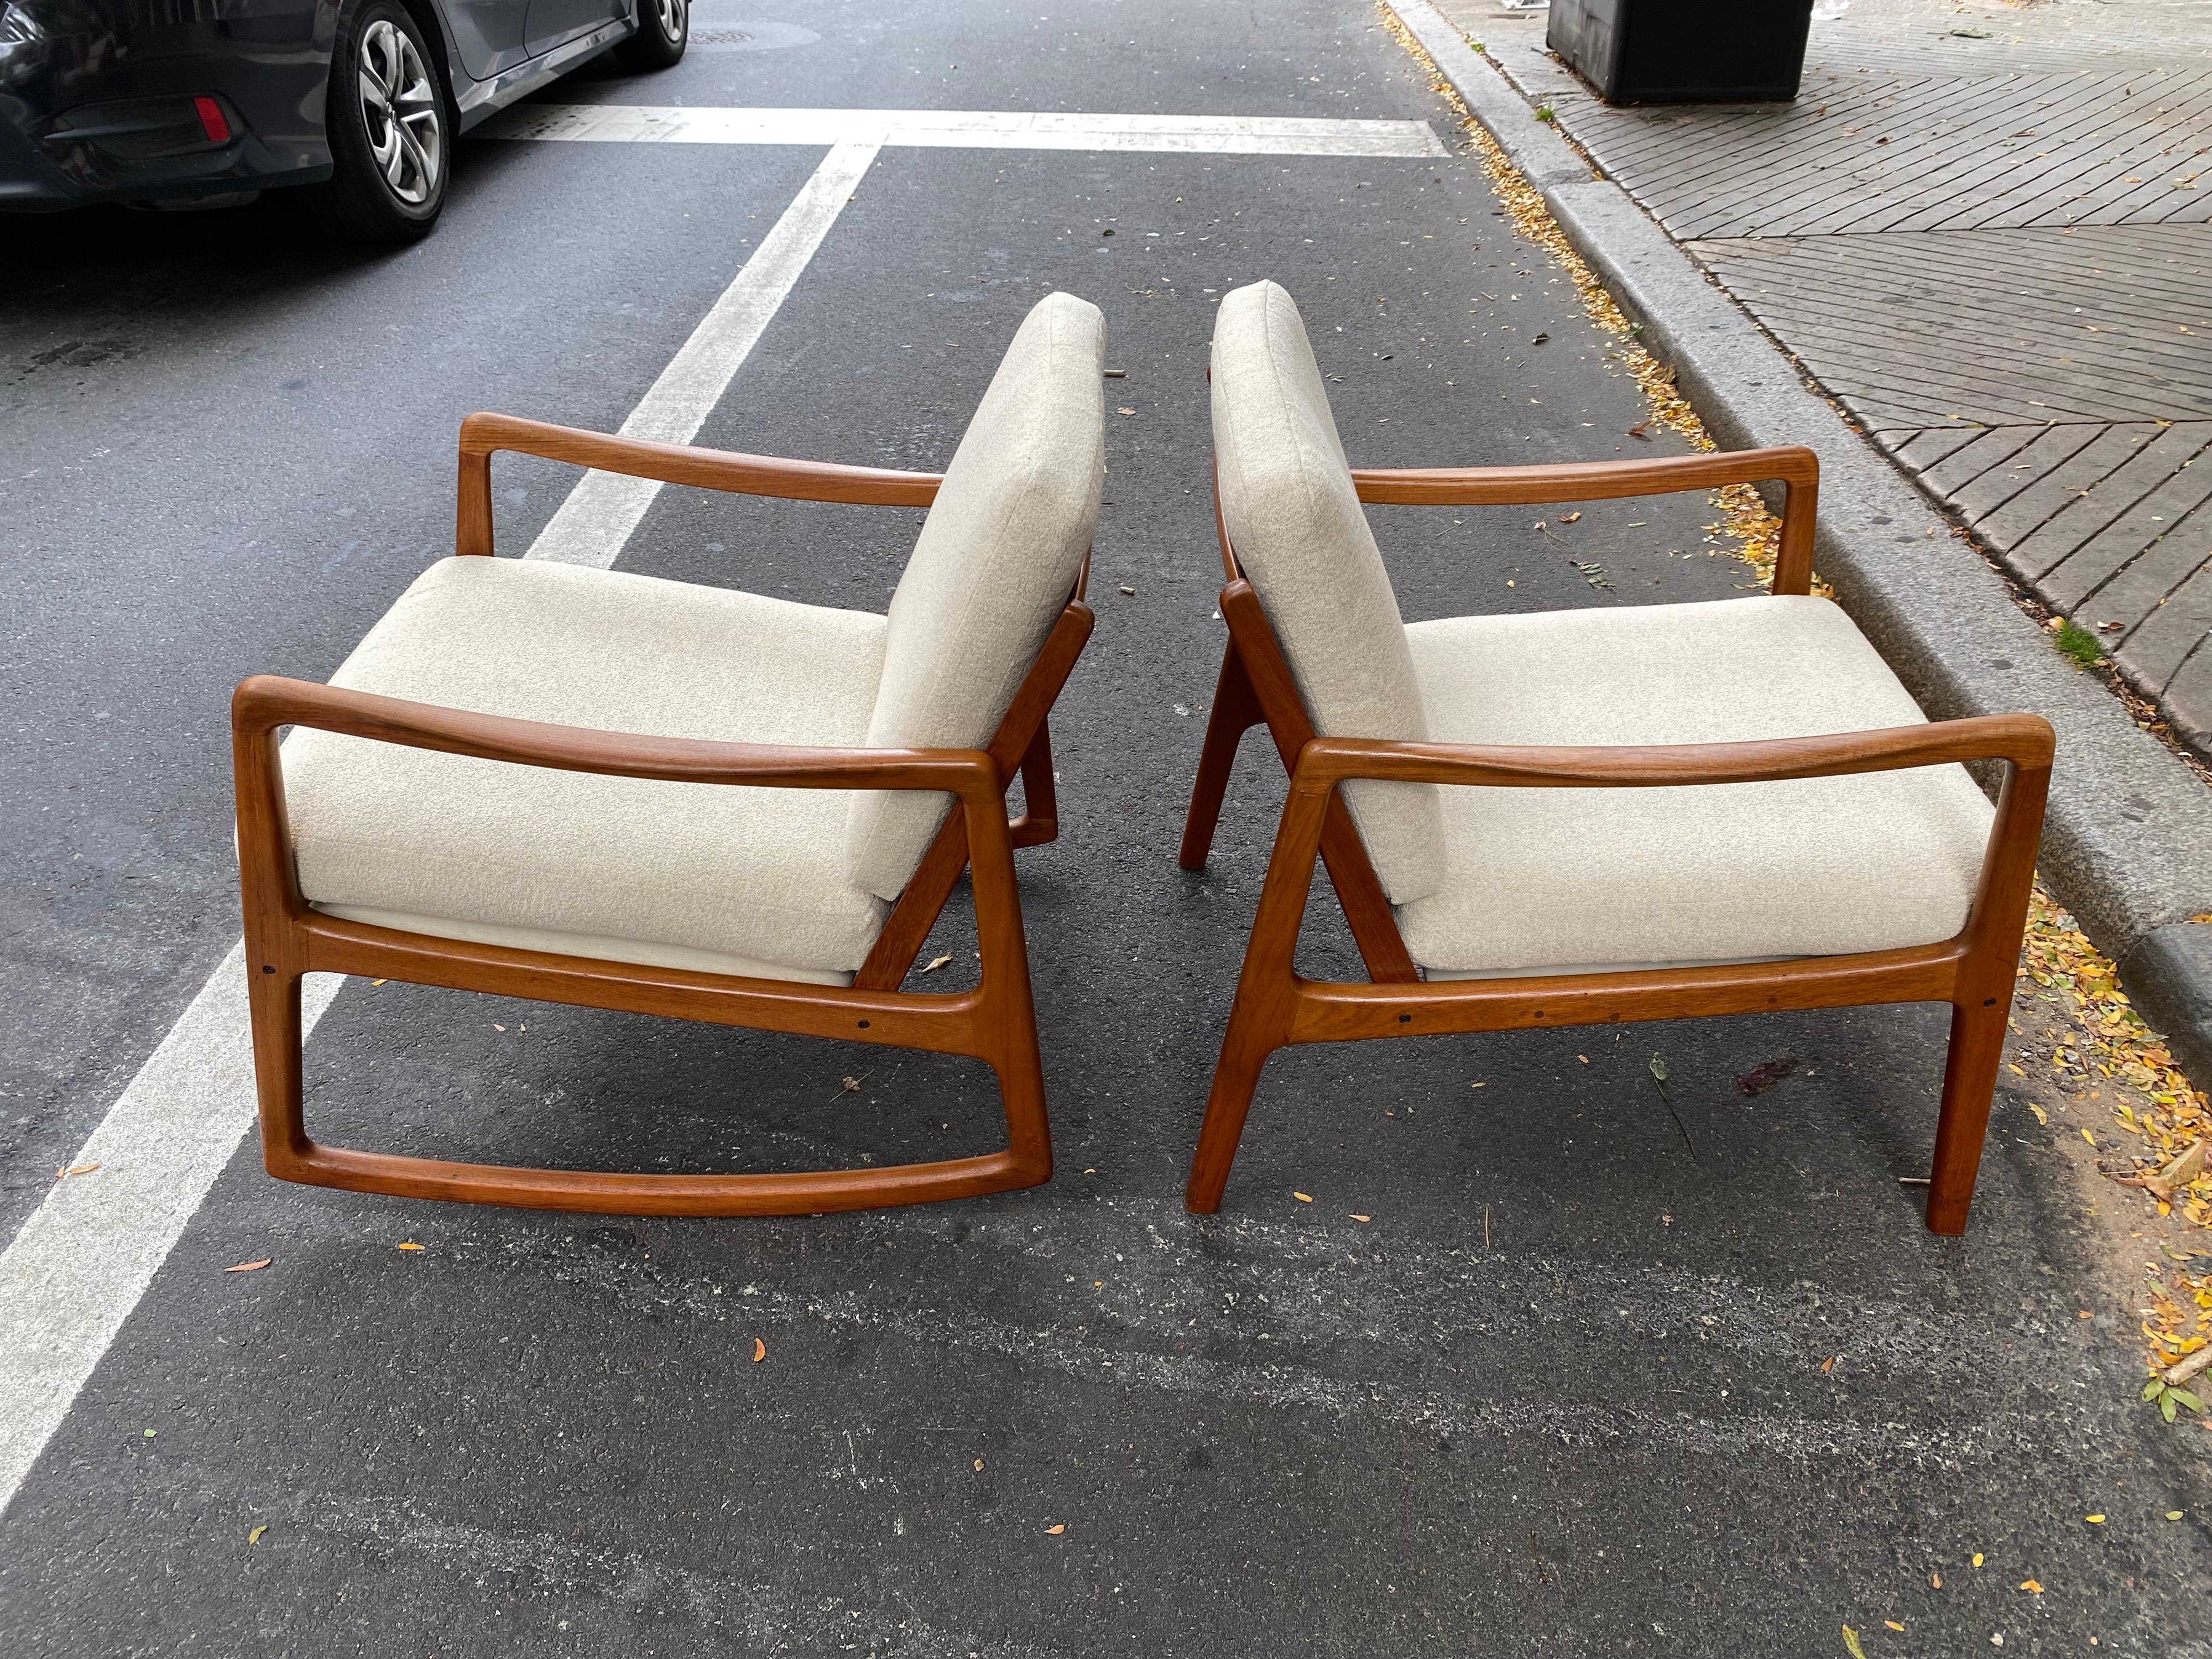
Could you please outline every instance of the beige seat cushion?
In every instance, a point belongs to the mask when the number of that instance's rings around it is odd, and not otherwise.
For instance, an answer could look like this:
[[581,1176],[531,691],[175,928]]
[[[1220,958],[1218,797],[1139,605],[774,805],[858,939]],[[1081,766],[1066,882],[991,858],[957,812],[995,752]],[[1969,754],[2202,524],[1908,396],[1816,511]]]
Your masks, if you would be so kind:
[[[1436,893],[1397,912],[1409,952],[1433,977],[1768,959],[1902,947],[1950,938],[1966,919],[1993,811],[1963,768],[1948,766],[1845,777],[1738,785],[1606,790],[1442,787],[1445,874]],[[1413,624],[1405,631],[1436,740],[1469,743],[1595,744],[1689,744],[1808,735],[1921,724],[1924,716],[1849,619],[1829,601],[1806,597],[1759,597],[1721,602],[1457,618]]]
[[[1017,332],[960,443],[890,605],[881,681],[864,734],[868,746],[981,748],[994,732],[1070,595],[1095,526],[1103,481],[1103,319],[1096,306],[1064,293],[1040,301]],[[952,803],[940,793],[867,792],[854,795],[844,836],[851,880],[885,899],[901,893]]]
[[[848,982],[879,933],[887,908],[848,878],[842,838],[850,793],[687,784],[596,776],[441,754],[301,729],[284,745],[283,764],[302,890],[317,908],[341,916],[447,937],[652,964],[836,984]],[[331,678],[334,684],[451,708],[617,732],[742,742],[854,746],[863,740],[884,659],[884,617],[550,562],[470,557],[443,560],[416,580]]]
[[[1295,304],[1281,287],[1265,281],[1230,293],[1218,308],[1212,345],[1211,391],[1216,464],[1223,517],[1236,555],[1267,615],[1315,729],[1322,735],[1419,740],[1431,737],[1397,601],[1354,488],[1316,362]],[[1434,891],[1443,871],[1443,828],[1437,792],[1431,786],[1362,781],[1347,785],[1342,793],[1387,895],[1401,904]]]

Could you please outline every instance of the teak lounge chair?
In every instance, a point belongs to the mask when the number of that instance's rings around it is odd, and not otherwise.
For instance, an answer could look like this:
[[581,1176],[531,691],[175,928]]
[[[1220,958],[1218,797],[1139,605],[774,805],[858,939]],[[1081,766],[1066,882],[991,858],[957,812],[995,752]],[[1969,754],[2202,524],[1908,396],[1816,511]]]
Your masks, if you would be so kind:
[[[1042,1183],[1051,1173],[1048,1132],[1012,848],[1053,840],[1057,821],[1047,715],[1093,626],[1083,589],[1103,477],[1102,317],[1087,301],[1052,295],[1024,322],[943,477],[691,450],[478,414],[462,425],[457,551],[414,582],[326,685],[259,676],[238,688],[232,717],[246,952],[264,1164],[279,1178],[363,1191],[569,1210],[678,1214],[805,1213],[959,1197]],[[1009,1127],[1005,1150],[949,1161],[804,1173],[657,1174],[508,1168],[343,1149],[311,1139],[302,1120],[300,980],[317,970],[974,1056],[994,1068]],[[493,557],[489,457],[501,449],[727,492],[931,508],[886,616],[850,611],[574,565]],[[972,865],[981,983],[963,993],[921,995],[899,988],[963,869]],[[1009,823],[1004,795],[1019,770],[1026,811]]]
[[[1218,508],[1230,637],[1190,806],[1181,863],[1203,867],[1241,733],[1264,721],[1291,781],[1186,1193],[1192,1212],[1218,1209],[1258,1077],[1269,1053],[1285,1044],[1917,1000],[1948,1001],[1954,1012],[1925,1220],[1939,1234],[1964,1231],[2005,1030],[2053,751],[2049,725],[2025,713],[1930,723],[1842,611],[1809,593],[1817,461],[1802,447],[1570,466],[1354,471],[1347,465],[1309,342],[1290,295],[1265,283],[1233,292],[1219,305],[1211,361]],[[1405,625],[1361,505],[1537,503],[1659,494],[1771,479],[1788,489],[1771,595],[1717,602],[1459,617]],[[1292,957],[1318,851],[1373,982],[1325,984],[1299,977]],[[2002,761],[2006,780],[1994,811],[1959,762]]]

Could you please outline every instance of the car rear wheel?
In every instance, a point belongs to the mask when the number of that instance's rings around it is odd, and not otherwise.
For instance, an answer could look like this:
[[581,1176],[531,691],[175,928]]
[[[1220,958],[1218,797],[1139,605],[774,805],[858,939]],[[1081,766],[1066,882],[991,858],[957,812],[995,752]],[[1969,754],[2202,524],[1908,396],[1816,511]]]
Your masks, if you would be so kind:
[[672,67],[684,57],[688,40],[690,0],[637,0],[639,16],[636,33],[614,47],[614,57],[625,67],[643,71]]
[[348,9],[338,29],[325,117],[334,166],[333,178],[313,191],[317,215],[331,232],[349,240],[405,244],[428,234],[442,208],[450,163],[452,128],[443,84],[419,25],[396,0],[365,0]]

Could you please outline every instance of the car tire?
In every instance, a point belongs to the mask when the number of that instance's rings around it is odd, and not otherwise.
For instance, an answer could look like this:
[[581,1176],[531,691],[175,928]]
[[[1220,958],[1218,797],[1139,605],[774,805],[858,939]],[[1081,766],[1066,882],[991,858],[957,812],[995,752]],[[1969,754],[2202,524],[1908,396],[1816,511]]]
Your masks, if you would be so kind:
[[337,32],[325,118],[335,169],[330,180],[309,191],[314,216],[329,233],[344,240],[388,245],[417,241],[434,226],[445,198],[455,125],[439,62],[415,18],[396,0],[362,0],[345,9]]
[[672,66],[684,58],[688,41],[690,0],[637,0],[638,19],[636,33],[613,48],[613,55],[623,67],[635,70],[657,70]]

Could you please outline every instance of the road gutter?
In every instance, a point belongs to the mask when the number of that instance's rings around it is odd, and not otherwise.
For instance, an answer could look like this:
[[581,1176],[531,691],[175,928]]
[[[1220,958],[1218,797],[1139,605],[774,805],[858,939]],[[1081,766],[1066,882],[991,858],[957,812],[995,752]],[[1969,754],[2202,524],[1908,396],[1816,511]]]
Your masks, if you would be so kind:
[[2045,714],[2057,732],[2058,754],[2039,866],[2045,884],[2117,966],[2133,1000],[2197,1081],[2212,1085],[2212,794],[2100,682],[2061,655],[1988,563],[1957,547],[1950,522],[1802,379],[1791,358],[1615,183],[1601,177],[1426,0],[1388,0],[1389,9],[1551,210],[1570,243],[1597,273],[1654,356],[1676,370],[1678,387],[1724,447],[1803,443],[1820,455],[1823,474],[1815,562],[1843,606],[1935,719],[2027,709]]

